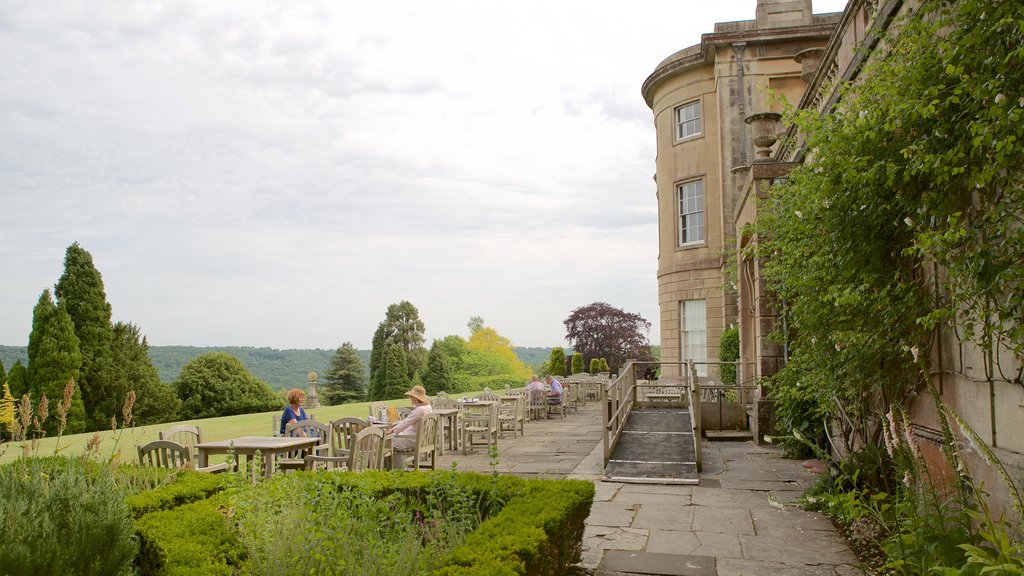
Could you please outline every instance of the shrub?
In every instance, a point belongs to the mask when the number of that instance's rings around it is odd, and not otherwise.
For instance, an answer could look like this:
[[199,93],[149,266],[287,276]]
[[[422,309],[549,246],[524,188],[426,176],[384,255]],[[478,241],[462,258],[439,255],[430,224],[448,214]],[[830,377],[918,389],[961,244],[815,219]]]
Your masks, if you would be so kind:
[[138,543],[123,493],[109,467],[92,465],[80,459],[51,458],[46,460],[23,459],[0,468],[0,534],[0,564],[6,573],[36,575],[117,575],[135,573],[132,564],[138,549]]
[[582,353],[578,352],[574,352],[571,362],[571,373],[574,374],[582,373],[584,370],[584,362]]
[[559,347],[555,347],[551,350],[547,368],[547,372],[553,375],[560,376],[565,376],[565,352],[563,348]]
[[601,364],[599,358],[591,358],[589,365],[589,374],[596,374],[601,371],[600,368]]
[[[724,330],[720,339],[720,344],[719,359],[723,362],[733,362],[739,359],[740,355],[740,350],[739,331],[738,327],[730,326]],[[722,365],[721,370],[722,383],[726,385],[736,385],[736,380],[737,370],[735,365]]]

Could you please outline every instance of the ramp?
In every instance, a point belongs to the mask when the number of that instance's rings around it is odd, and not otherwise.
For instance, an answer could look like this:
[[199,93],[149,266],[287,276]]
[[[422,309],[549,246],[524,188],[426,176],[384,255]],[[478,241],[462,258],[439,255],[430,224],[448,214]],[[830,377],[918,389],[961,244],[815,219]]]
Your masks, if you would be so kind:
[[605,469],[605,480],[630,483],[697,484],[698,479],[694,441],[689,410],[676,408],[649,408],[645,409],[633,409]]

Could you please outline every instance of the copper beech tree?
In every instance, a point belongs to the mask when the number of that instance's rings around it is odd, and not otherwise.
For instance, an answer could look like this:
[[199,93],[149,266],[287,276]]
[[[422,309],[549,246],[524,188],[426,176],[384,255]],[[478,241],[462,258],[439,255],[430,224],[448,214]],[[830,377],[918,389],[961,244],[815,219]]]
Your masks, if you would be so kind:
[[606,358],[611,370],[617,372],[627,359],[650,360],[651,354],[648,333],[651,327],[651,323],[638,314],[627,312],[603,302],[596,302],[589,305],[574,309],[564,322],[567,331],[566,338],[574,350],[582,354],[585,360],[596,358]]

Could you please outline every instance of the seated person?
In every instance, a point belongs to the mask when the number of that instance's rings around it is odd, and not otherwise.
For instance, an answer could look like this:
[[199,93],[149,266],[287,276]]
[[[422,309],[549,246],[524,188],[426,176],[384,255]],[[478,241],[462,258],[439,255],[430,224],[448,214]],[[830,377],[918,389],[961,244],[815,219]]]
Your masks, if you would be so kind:
[[[293,388],[288,392],[287,397],[288,406],[286,406],[281,417],[279,434],[283,436],[287,425],[293,422],[308,420],[307,415],[302,406],[304,402],[306,395],[303,391],[297,388]],[[302,436],[306,436],[305,430],[300,429],[296,432]]]
[[549,404],[553,404],[556,405],[561,403],[563,388],[560,382],[550,375],[546,375],[546,381],[549,387],[548,396]]
[[432,413],[429,397],[422,386],[417,385],[404,394],[410,398],[413,407],[412,411],[392,428],[393,437],[393,469],[404,469],[404,456],[399,451],[406,451],[415,449],[418,426],[423,415]]
[[541,390],[547,389],[544,383],[540,381],[539,377],[535,373],[531,377],[531,381],[526,387],[528,391]]

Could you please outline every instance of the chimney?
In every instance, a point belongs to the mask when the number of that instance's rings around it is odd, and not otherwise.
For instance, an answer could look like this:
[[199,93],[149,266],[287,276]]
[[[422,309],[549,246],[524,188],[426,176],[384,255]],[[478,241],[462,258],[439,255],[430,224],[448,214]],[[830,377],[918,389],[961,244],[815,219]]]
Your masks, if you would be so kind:
[[756,10],[756,20],[758,29],[808,25],[813,24],[812,0],[758,0]]

